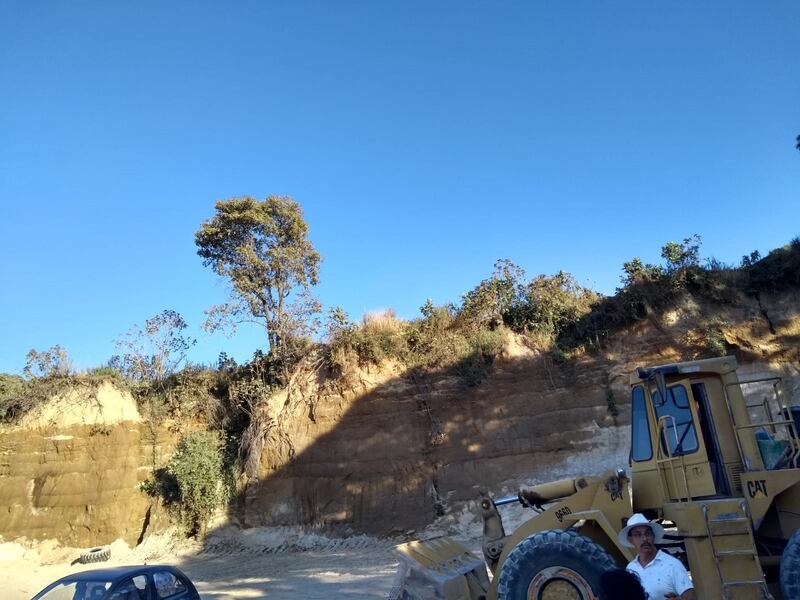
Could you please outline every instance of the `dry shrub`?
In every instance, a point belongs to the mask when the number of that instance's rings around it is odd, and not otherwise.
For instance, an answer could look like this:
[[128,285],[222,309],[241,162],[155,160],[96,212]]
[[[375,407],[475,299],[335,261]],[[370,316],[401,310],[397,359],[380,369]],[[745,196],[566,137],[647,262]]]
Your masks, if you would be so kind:
[[551,349],[556,342],[556,336],[551,332],[536,330],[526,332],[522,335],[521,339],[524,345],[532,350],[541,351],[547,351]]
[[330,366],[334,374],[340,383],[346,388],[352,388],[358,383],[359,357],[355,349],[347,346],[338,345],[331,348],[328,357]]
[[443,368],[451,366],[459,360],[470,353],[472,349],[467,338],[460,332],[453,330],[446,330],[433,335],[423,337],[418,331],[409,336],[409,350],[406,355],[406,363],[412,367],[424,367],[430,369]]
[[369,364],[378,365],[388,359],[396,359],[410,369],[441,369],[452,370],[462,378],[468,386],[476,385],[484,379],[496,354],[500,351],[505,330],[502,326],[494,331],[486,327],[477,327],[471,322],[467,328],[458,318],[455,307],[448,305],[436,307],[429,300],[421,310],[423,317],[409,322],[401,321],[392,310],[366,313],[360,326],[350,322],[343,311],[338,309],[333,312],[327,349],[327,360],[335,376],[348,388],[358,384],[358,369]]
[[[19,376],[7,374],[0,374],[0,423],[16,423],[26,414],[35,408],[46,403],[56,396],[66,393],[74,389],[82,389],[89,393],[95,392],[102,383],[110,379],[106,377],[87,375],[72,375],[66,376],[60,375],[25,379]],[[114,379],[113,384],[125,388],[124,382]]]
[[374,335],[379,336],[384,335],[396,335],[402,332],[404,325],[403,321],[399,319],[393,309],[385,309],[380,311],[373,311],[366,313],[363,317],[363,322],[362,327],[365,335],[369,336]]
[[226,420],[225,409],[220,400],[213,392],[219,383],[219,373],[212,370],[189,367],[169,377],[164,386],[168,411],[176,418],[186,421],[196,419],[220,427]]

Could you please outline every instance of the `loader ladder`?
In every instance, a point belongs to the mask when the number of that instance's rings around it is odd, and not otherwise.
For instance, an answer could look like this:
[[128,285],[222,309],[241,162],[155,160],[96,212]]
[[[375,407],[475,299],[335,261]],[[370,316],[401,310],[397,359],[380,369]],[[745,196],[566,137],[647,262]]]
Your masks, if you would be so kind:
[[[713,514],[709,504],[703,504],[702,508],[712,552],[722,589],[722,600],[730,600],[739,596],[738,594],[730,595],[733,590],[749,588],[759,591],[761,600],[769,600],[773,597],[769,593],[762,571],[755,545],[748,508],[745,501],[741,501],[737,511]],[[736,547],[732,548],[726,547],[732,542],[736,542]]]

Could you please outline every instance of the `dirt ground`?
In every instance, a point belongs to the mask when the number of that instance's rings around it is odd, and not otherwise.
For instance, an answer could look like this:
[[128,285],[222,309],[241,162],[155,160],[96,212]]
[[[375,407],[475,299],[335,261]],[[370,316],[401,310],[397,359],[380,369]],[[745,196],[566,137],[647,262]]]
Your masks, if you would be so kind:
[[293,546],[259,546],[258,540],[249,540],[249,544],[218,543],[211,549],[175,541],[163,536],[132,550],[119,540],[112,545],[112,556],[109,561],[95,565],[71,564],[78,555],[80,550],[59,547],[49,542],[34,544],[0,543],[0,579],[3,583],[3,598],[9,600],[27,600],[52,581],[70,573],[100,566],[167,563],[179,566],[195,584],[204,600],[223,600],[255,598],[294,599],[345,599],[386,598],[393,583],[397,562],[392,552],[392,542],[363,537],[347,540],[328,540],[316,536],[311,540],[299,538]]

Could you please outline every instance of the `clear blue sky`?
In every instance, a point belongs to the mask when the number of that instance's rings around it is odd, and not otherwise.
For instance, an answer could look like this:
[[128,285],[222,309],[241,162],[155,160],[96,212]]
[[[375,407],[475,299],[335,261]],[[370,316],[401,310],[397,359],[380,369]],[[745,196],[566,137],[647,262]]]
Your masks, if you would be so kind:
[[452,301],[490,274],[496,258],[509,257],[532,275],[568,270],[582,283],[609,294],[615,290],[623,262],[634,256],[657,262],[662,243],[700,233],[704,254],[732,263],[756,248],[764,252],[800,234],[800,155],[793,146],[800,129],[800,5],[795,0],[694,2],[376,2],[43,2],[6,0],[0,4],[0,337],[0,372],[20,372],[28,349],[65,346],[79,369],[101,364],[114,352],[113,339],[166,307],[182,312],[199,341],[191,359],[211,363],[223,349],[241,361],[266,343],[261,332],[245,331],[232,339],[200,332],[204,309],[225,299],[226,289],[198,258],[192,238],[200,223],[212,215],[215,200],[241,195],[291,195],[304,206],[313,242],[324,257],[318,295],[326,307],[341,305],[356,319],[366,311],[390,307],[410,319],[429,296],[437,303]]

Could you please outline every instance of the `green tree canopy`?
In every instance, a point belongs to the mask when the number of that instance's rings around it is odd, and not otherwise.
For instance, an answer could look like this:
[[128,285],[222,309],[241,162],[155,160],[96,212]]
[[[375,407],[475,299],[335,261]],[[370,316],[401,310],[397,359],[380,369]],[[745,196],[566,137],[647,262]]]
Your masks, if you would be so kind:
[[635,257],[631,260],[623,264],[623,274],[620,279],[624,287],[632,286],[638,283],[657,280],[664,275],[664,270],[661,266],[644,263],[639,257]]
[[318,283],[318,271],[321,257],[307,238],[308,229],[301,206],[289,197],[270,196],[262,201],[247,197],[218,201],[215,206],[216,215],[202,224],[200,230],[196,232],[195,241],[205,266],[211,266],[217,275],[229,279],[232,287],[230,302],[212,307],[207,313],[206,329],[211,330],[228,327],[234,330],[237,323],[254,322],[264,326],[271,350],[280,351],[282,343],[303,331],[311,315],[319,312],[319,304],[310,296],[310,287]]
[[690,237],[684,239],[682,243],[678,243],[673,241],[667,242],[662,248],[661,255],[665,260],[667,264],[667,271],[671,273],[690,267],[697,267],[699,264],[699,251],[701,244],[701,239],[699,235],[695,234]]
[[493,273],[491,277],[482,281],[472,290],[463,295],[462,299],[461,316],[469,323],[477,327],[487,326],[494,327],[502,323],[504,314],[518,298],[522,292],[522,283],[524,279],[524,270],[508,259],[498,259],[495,263]]

